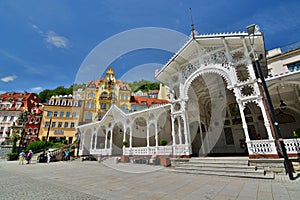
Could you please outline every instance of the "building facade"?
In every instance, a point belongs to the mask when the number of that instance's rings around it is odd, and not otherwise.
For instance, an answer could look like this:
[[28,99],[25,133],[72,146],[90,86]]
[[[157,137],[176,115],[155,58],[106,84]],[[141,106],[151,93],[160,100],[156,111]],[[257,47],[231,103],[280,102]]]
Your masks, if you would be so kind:
[[[286,57],[280,54],[268,60],[269,71],[266,60],[264,40],[262,33],[256,32],[251,43],[247,33],[231,33],[204,35],[195,35],[177,52],[163,68],[155,74],[155,78],[169,88],[170,104],[154,107],[134,113],[126,114],[113,105],[100,122],[91,123],[78,127],[81,134],[80,154],[107,155],[153,155],[151,154],[174,156],[227,155],[246,155],[250,158],[266,157],[271,158],[278,158],[281,153],[277,148],[278,138],[274,131],[267,106],[265,95],[261,88],[261,83],[254,64],[253,53],[257,54],[260,58],[259,63],[262,70],[267,74],[267,72],[274,73],[273,77],[269,76],[266,80],[271,94],[272,100],[279,103],[274,105],[278,117],[284,113],[286,117],[281,117],[281,129],[289,157],[300,153],[298,139],[292,136],[293,130],[299,128],[299,94],[300,74],[298,68],[298,54],[294,54],[295,60],[291,61],[290,55],[299,51],[285,52]],[[293,67],[293,71],[283,65],[283,60]],[[162,139],[167,141],[166,147],[160,143]],[[283,108],[281,99],[287,105]],[[278,72],[280,67],[284,73]],[[284,90],[280,87],[284,85]]]
[[12,134],[13,130],[12,128],[15,123],[20,115],[21,111],[24,110],[30,110],[41,102],[37,95],[33,93],[23,92],[9,92],[1,94],[0,95],[0,142],[4,141],[6,137],[8,137]]
[[126,84],[124,84],[121,80],[117,80],[115,76],[113,68],[108,68],[104,77],[99,79],[96,81],[91,81],[87,84],[85,89],[81,89],[74,91],[74,98],[81,102],[82,102],[82,109],[79,124],[84,124],[101,120],[108,110],[114,104],[121,108],[126,110],[130,109],[130,87]]
[[81,109],[81,104],[77,100],[73,100],[73,95],[66,95],[64,96],[60,95],[58,96],[52,96],[49,101],[45,106],[44,104],[43,112],[44,110],[39,135],[39,139],[44,141],[47,139],[50,141],[63,141],[67,140],[67,143],[72,143],[76,138],[77,131],[76,128],[78,125],[79,117]]
[[43,109],[41,105],[39,105],[37,106],[32,108],[27,118],[26,128],[24,140],[25,143],[28,144],[33,141],[37,141],[39,132],[43,114]]

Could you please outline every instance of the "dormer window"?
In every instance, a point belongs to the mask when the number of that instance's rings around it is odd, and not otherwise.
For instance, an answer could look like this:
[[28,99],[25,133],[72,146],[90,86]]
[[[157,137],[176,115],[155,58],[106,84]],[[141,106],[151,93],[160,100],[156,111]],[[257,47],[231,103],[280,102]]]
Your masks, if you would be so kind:
[[16,108],[17,110],[20,109],[20,108],[22,104],[21,102],[17,102],[16,104]]

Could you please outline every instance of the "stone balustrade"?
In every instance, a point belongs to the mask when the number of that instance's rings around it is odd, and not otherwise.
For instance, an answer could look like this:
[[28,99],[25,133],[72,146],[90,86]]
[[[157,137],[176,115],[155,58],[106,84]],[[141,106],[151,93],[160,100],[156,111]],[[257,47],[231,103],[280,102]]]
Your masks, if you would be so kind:
[[300,152],[300,138],[293,138],[291,139],[284,139],[284,143],[286,148],[287,154],[294,155],[298,155]]
[[247,146],[250,158],[267,157],[273,158],[278,157],[278,154],[276,149],[275,140],[252,140],[247,142]]

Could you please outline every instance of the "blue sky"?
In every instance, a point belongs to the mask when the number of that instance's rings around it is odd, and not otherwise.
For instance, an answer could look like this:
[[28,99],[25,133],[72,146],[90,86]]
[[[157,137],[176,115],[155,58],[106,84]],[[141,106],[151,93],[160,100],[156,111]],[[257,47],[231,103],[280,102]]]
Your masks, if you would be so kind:
[[[45,89],[52,89],[58,86],[63,86],[67,87],[74,83],[80,67],[86,58],[97,45],[119,33],[133,29],[147,27],[159,27],[177,31],[186,35],[190,35],[191,25],[189,10],[191,6],[196,30],[201,34],[240,31],[244,31],[246,26],[252,24],[258,24],[265,35],[266,48],[271,49],[289,44],[300,40],[300,2],[296,0],[251,1],[231,0],[210,1],[194,0],[175,1],[169,0],[153,0],[149,1],[131,0],[126,1],[116,0],[91,0],[87,1],[81,0],[68,0],[64,1],[56,0],[35,1],[31,0],[23,1],[1,0],[0,6],[0,92],[17,91],[39,92]],[[149,49],[129,52],[113,60],[110,65],[114,68],[117,78],[124,78],[127,82],[131,79],[147,78],[154,79],[150,69],[138,74],[139,70],[132,71],[132,69],[159,68],[170,59],[173,53],[160,50]],[[101,75],[96,72],[91,75],[90,79],[98,79]],[[96,66],[103,69],[109,66]],[[124,77],[129,74],[134,75]]]

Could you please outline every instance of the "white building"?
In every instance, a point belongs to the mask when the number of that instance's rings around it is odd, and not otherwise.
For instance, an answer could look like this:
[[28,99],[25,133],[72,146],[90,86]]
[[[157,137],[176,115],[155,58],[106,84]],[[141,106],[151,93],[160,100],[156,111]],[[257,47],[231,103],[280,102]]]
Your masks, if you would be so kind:
[[[277,137],[274,132],[259,79],[256,74],[256,70],[253,61],[253,54],[248,35],[244,33],[226,33],[222,34],[200,35],[191,38],[186,43],[154,77],[169,88],[170,103],[162,106],[153,107],[136,113],[126,114],[115,106],[110,109],[101,121],[84,125],[78,127],[81,135],[80,155],[90,154],[95,155],[153,155],[184,156],[215,155],[246,155],[250,158],[258,158],[263,157],[278,158],[280,153],[277,149]],[[294,66],[293,71],[287,66],[299,62],[299,49],[275,55],[268,59],[269,71],[275,75],[266,79],[279,122],[289,156],[300,154],[298,139],[293,138],[292,131],[300,126],[300,105],[299,101],[300,69]],[[255,51],[260,58],[260,66],[266,75],[268,71],[264,45],[264,37],[259,31],[254,37],[254,45]],[[280,107],[280,100],[288,106]],[[161,140],[166,140],[168,145],[162,145]]]

